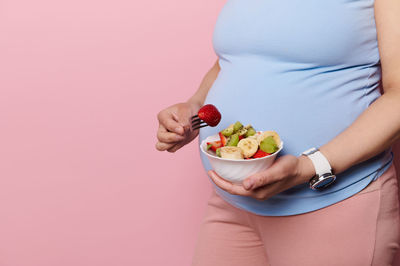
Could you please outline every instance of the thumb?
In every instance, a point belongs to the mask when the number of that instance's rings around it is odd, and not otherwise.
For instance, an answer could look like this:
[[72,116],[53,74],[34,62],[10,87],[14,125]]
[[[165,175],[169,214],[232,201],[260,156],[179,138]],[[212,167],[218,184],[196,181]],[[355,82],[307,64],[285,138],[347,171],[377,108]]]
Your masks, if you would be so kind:
[[263,186],[282,181],[284,179],[290,177],[293,170],[296,166],[297,158],[291,155],[286,155],[276,159],[270,167],[263,171],[257,173],[249,177],[242,182],[243,186],[247,189],[254,189]]
[[172,116],[176,122],[178,122],[182,127],[184,132],[188,132],[186,131],[190,130],[190,126],[189,117],[181,115],[179,116],[175,113],[173,111]]
[[273,169],[267,169],[267,170],[257,173],[245,179],[242,184],[245,189],[248,190],[253,190],[260,187],[277,182],[280,179],[276,177],[278,177],[274,171],[270,171]]

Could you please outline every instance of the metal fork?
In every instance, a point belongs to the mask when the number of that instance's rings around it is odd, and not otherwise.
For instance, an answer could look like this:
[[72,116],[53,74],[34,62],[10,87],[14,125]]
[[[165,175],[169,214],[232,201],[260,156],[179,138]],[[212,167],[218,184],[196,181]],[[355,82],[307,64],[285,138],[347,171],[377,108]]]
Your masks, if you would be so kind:
[[191,117],[191,126],[192,130],[196,130],[201,128],[204,127],[208,126],[208,124],[199,118],[198,115],[195,115]]

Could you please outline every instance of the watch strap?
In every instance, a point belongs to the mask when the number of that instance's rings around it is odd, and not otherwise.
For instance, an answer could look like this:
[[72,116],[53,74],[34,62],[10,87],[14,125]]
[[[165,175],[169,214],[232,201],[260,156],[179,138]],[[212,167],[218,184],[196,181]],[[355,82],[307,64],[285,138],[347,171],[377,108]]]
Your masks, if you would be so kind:
[[321,176],[325,174],[330,173],[332,174],[332,169],[329,162],[325,156],[317,149],[316,148],[312,148],[302,153],[304,155],[308,156],[309,158],[312,162],[314,166],[317,176]]

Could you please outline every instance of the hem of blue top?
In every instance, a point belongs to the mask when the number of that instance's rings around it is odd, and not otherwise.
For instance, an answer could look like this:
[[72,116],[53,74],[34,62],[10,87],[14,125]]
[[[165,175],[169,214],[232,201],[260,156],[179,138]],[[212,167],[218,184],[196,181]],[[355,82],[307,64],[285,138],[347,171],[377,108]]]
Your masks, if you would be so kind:
[[263,211],[249,210],[248,206],[239,202],[235,202],[226,197],[220,188],[214,184],[215,189],[217,194],[228,203],[234,207],[261,216],[289,216],[302,214],[312,212],[334,204],[344,200],[356,194],[378,178],[393,164],[393,152],[390,150],[390,159],[380,168],[352,184],[330,193],[316,196],[317,197],[297,197],[292,199],[296,201],[296,203],[292,208],[289,206],[284,210],[282,209],[278,211],[275,209],[270,213],[266,208]]

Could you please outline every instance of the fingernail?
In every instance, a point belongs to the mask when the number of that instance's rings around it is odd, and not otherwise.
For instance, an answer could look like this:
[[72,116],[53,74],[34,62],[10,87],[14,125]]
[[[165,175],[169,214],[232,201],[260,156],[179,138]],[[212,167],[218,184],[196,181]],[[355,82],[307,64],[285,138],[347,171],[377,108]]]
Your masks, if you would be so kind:
[[244,188],[248,190],[251,189],[254,184],[254,181],[251,179],[247,179],[249,180],[245,180],[243,184],[243,186],[246,187]]
[[181,127],[176,127],[175,130],[176,133],[180,134],[184,133],[182,132],[183,130],[183,128]]
[[181,127],[182,125],[183,131],[184,132],[189,129],[190,129],[190,125],[186,124],[180,123]]

